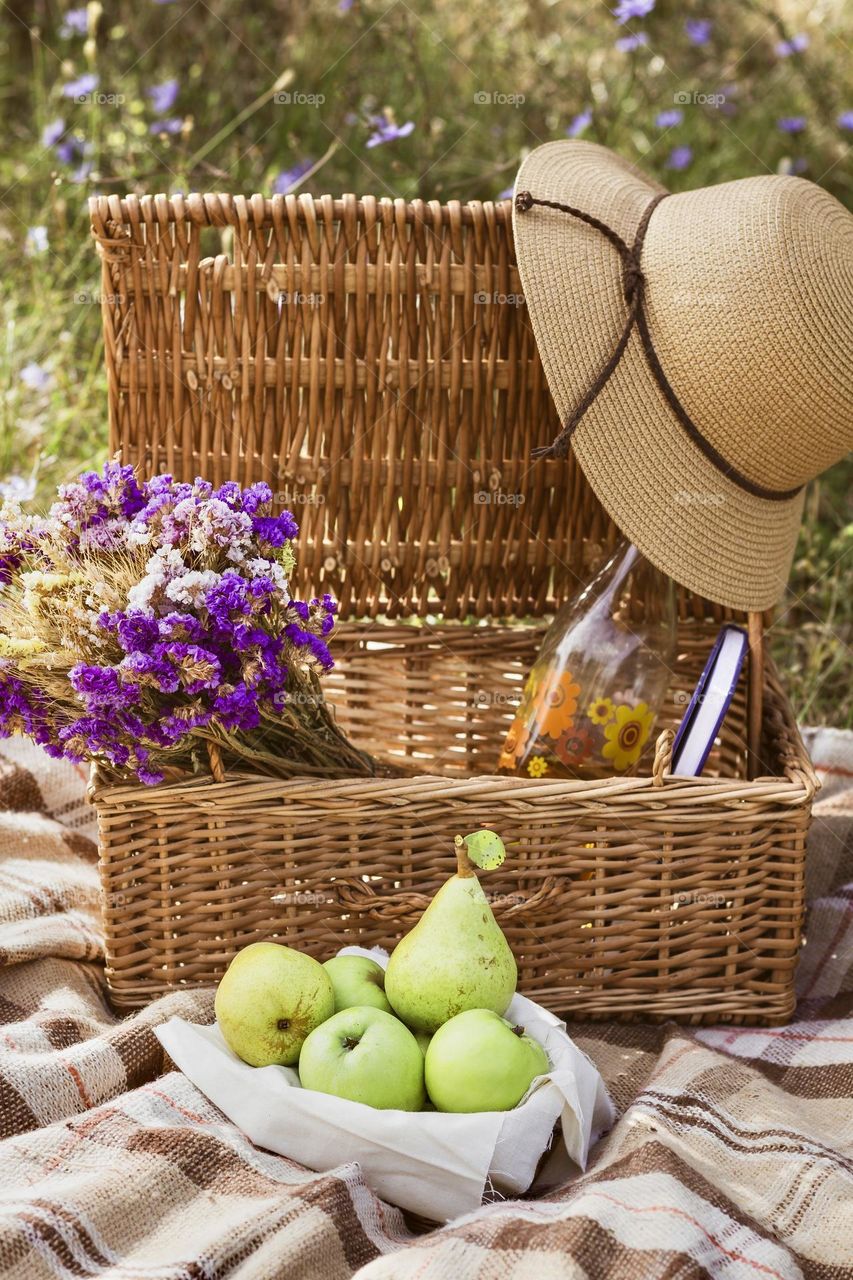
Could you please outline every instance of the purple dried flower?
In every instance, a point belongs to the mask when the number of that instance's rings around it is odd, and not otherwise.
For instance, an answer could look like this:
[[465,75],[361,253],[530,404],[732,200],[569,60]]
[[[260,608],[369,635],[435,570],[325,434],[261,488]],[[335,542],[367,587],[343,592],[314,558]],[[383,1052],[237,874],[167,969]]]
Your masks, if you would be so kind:
[[135,652],[126,656],[119,665],[122,677],[144,687],[150,687],[162,693],[177,693],[180,687],[180,681],[174,666],[158,654],[149,654]]
[[803,116],[794,116],[781,118],[777,120],[777,126],[779,130],[785,133],[793,135],[799,134],[805,130],[807,126],[807,119]]
[[839,128],[846,130],[853,130],[853,110],[848,110],[841,113],[837,118],[836,122]]
[[137,651],[147,653],[160,638],[160,630],[157,619],[139,610],[131,610],[117,617],[116,629],[119,642],[124,652],[129,654]]
[[226,730],[249,730],[255,728],[260,722],[257,693],[241,682],[229,689],[225,688],[214,700],[214,713]]
[[157,652],[163,654],[172,664],[186,692],[191,694],[216,687],[220,681],[221,669],[218,658],[209,650],[197,645],[176,642],[158,646]]
[[249,515],[254,515],[260,506],[271,503],[273,495],[269,485],[264,482],[256,482],[242,491],[242,510]]
[[280,515],[271,517],[261,517],[255,516],[252,521],[252,528],[258,538],[276,548],[280,548],[288,541],[296,537],[298,533],[298,526],[290,511],[284,511]]
[[[149,769],[143,765],[137,768],[137,777],[143,784],[151,786],[157,785],[164,780],[164,774],[156,770]],[[173,0],[155,0],[156,3],[171,3]]]

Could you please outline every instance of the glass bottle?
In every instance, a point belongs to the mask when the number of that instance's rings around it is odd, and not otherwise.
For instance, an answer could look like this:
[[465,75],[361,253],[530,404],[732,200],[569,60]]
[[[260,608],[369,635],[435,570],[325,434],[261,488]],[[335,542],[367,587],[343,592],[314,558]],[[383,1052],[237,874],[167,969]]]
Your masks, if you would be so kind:
[[675,583],[652,565],[624,538],[591,582],[558,610],[533,667],[498,761],[497,772],[535,777],[602,778],[635,773],[654,749],[653,728],[671,679],[676,643]]

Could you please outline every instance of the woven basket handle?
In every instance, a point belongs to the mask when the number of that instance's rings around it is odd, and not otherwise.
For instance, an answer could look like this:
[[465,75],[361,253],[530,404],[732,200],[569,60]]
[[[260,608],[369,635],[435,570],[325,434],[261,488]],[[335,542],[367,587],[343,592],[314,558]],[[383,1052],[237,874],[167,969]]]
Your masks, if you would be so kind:
[[222,758],[221,749],[218,744],[208,741],[206,745],[211,774],[215,782],[225,782],[225,772]]
[[665,775],[669,772],[671,766],[673,746],[675,738],[675,731],[669,728],[662,731],[656,741],[655,755],[652,770],[652,779],[654,787],[663,787]]
[[749,612],[748,619],[749,659],[748,664],[747,723],[747,777],[751,780],[768,770],[761,766],[761,743],[763,715],[764,667],[764,622],[762,612]]
[[[341,906],[380,921],[392,923],[406,922],[411,918],[421,914],[429,905],[433,898],[432,894],[409,890],[404,891],[393,887],[378,893],[373,885],[357,880],[341,880],[335,886]],[[487,895],[494,914],[506,918],[538,907],[559,893],[556,877],[546,877],[536,890]]]

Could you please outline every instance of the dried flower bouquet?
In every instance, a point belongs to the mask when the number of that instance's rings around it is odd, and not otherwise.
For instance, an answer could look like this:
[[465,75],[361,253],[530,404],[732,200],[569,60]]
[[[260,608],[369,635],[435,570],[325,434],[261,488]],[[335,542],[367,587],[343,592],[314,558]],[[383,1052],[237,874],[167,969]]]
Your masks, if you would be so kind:
[[63,487],[46,517],[32,515],[7,502],[0,514],[0,735],[29,734],[52,755],[96,763],[107,775],[155,784],[168,774],[217,770],[219,761],[272,775],[371,775],[378,765],[346,739],[324,700],[319,678],[333,665],[327,642],[337,605],[328,595],[306,602],[292,599],[288,586],[297,526],[291,513],[270,514],[272,493],[266,484],[177,483],[166,474],[140,484],[132,468],[113,461]]

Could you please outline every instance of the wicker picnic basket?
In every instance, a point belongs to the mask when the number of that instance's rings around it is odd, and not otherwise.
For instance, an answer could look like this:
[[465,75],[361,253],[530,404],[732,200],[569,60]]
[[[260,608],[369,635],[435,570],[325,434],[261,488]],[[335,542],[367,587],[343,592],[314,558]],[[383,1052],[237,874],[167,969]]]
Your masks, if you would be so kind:
[[[452,836],[486,823],[504,835],[511,857],[486,887],[519,962],[520,990],[567,1016],[779,1023],[790,1015],[803,911],[804,850],[815,778],[773,666],[763,660],[760,619],[751,617],[750,689],[739,692],[702,779],[666,777],[672,733],[664,733],[645,776],[591,782],[508,779],[490,773],[548,616],[613,542],[615,531],[573,462],[529,462],[530,448],[553,437],[557,424],[525,312],[514,260],[509,204],[197,195],[92,199],[92,224],[101,259],[111,445],[143,470],[246,482],[264,477],[300,520],[299,593],[329,590],[340,600],[342,619],[328,694],[346,731],[377,755],[410,766],[404,778],[282,782],[243,774],[144,787],[92,781],[98,816],[110,991],[116,1006],[129,1009],[177,986],[215,982],[239,946],[275,937],[325,958],[346,943],[394,946],[454,864]],[[682,593],[679,660],[661,725],[677,723],[725,611]]]

